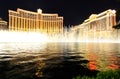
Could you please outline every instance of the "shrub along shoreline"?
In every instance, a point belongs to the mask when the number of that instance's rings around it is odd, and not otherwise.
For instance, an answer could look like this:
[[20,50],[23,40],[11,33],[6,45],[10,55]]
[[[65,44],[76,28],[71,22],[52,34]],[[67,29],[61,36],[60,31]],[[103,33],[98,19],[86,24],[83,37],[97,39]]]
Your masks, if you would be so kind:
[[72,78],[75,79],[120,79],[120,74],[119,76],[120,72],[120,69],[116,70],[114,70],[102,71],[98,72],[97,75],[92,77],[88,76],[79,76]]

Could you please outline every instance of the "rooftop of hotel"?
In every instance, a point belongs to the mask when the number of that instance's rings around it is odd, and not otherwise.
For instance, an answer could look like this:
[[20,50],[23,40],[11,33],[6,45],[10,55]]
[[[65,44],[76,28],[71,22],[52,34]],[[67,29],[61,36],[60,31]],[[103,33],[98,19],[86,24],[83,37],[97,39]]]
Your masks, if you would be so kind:
[[[24,9],[17,8],[17,12],[12,10],[9,10],[9,12],[13,12],[13,13],[26,12],[26,13],[32,13],[33,14],[51,15],[52,16],[52,15],[55,15],[58,16],[58,14],[57,13],[43,13],[42,9],[37,9],[37,11],[36,12],[25,10]],[[51,14],[52,14],[52,15]]]

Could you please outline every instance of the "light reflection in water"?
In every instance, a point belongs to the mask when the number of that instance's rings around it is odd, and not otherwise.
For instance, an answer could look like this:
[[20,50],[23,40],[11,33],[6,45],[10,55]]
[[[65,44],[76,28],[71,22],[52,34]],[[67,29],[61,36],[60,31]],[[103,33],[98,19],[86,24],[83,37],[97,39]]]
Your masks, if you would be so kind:
[[117,69],[119,69],[120,68],[119,64],[120,62],[116,60],[119,60],[119,58],[114,55],[111,55],[109,58],[109,62],[110,62],[108,66],[109,69],[114,69],[112,70]]
[[5,75],[6,73],[8,79],[9,78],[14,78],[21,79],[20,75],[21,76],[22,74],[22,78],[31,77],[31,76],[36,78],[37,77],[54,77],[54,79],[59,79],[55,77],[57,74],[59,78],[61,75],[61,79],[64,77],[64,78],[68,79],[68,77],[73,76],[79,74],[83,74],[84,70],[87,72],[91,72],[88,70],[98,70],[103,71],[111,69],[116,69],[120,68],[120,63],[119,65],[120,59],[120,44],[114,43],[0,43],[0,71],[3,73],[1,74],[0,73],[0,78],[7,79],[2,76],[1,75]]
[[120,63],[119,65],[120,59],[119,55],[120,57],[120,49],[119,48],[120,44],[114,43],[109,43],[111,44],[105,43],[96,43],[92,44],[94,43],[90,43],[85,45],[87,46],[84,48],[86,48],[85,53],[85,55],[84,55],[87,60],[89,60],[89,68],[92,70],[96,70],[105,71],[111,69],[119,69],[120,67]]
[[[40,77],[42,73],[42,77],[43,76],[43,72],[45,72],[41,69],[44,68],[45,68],[49,66],[49,67],[53,67],[53,69],[55,65],[56,66],[55,69],[58,65],[58,67],[66,66],[62,64],[64,63],[66,63],[68,61],[73,62],[77,62],[83,60],[87,60],[90,62],[88,63],[77,63],[83,66],[87,66],[90,70],[96,70],[105,71],[111,69],[119,69],[120,67],[120,63],[119,65],[120,59],[120,55],[119,48],[120,44],[116,44],[112,43],[111,44],[105,43],[99,44],[101,43],[88,43],[90,44],[86,43],[61,43],[63,44],[59,43],[55,43],[53,44],[49,43],[48,45],[47,43],[46,51],[45,51],[47,55],[46,54],[47,59],[46,60],[48,61],[40,61],[38,66],[37,75],[39,77]],[[80,58],[80,56],[82,57],[84,58]],[[110,48],[111,46],[111,50]],[[63,61],[67,61],[65,62]],[[59,64],[60,62],[61,64]],[[65,71],[64,73],[66,73]],[[42,64],[44,65],[41,65]]]
[[39,60],[37,63],[37,69],[35,75],[38,77],[43,77],[43,74],[42,69],[44,68],[45,64],[42,60]]

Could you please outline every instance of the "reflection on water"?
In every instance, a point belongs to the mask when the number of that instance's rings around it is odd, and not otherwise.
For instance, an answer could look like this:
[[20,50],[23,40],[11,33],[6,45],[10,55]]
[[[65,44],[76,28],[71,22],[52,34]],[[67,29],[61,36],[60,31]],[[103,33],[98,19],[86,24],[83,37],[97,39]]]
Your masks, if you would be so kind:
[[88,76],[95,75],[97,72],[97,70],[101,71],[105,71],[111,69],[119,69],[120,67],[120,44],[114,43],[109,43],[111,44],[105,43],[46,43],[42,44],[34,43],[0,43],[0,78],[5,79],[42,79],[40,78],[47,79],[71,79],[75,76],[80,75],[90,75]]
[[92,70],[96,70],[96,69],[101,71],[105,71],[111,69],[118,69],[120,65],[119,63],[120,61],[120,44],[113,44],[115,43],[107,44],[108,43],[100,44],[90,44],[90,43],[86,45],[86,51],[85,55],[84,55],[86,59],[90,61],[89,64],[89,68]]

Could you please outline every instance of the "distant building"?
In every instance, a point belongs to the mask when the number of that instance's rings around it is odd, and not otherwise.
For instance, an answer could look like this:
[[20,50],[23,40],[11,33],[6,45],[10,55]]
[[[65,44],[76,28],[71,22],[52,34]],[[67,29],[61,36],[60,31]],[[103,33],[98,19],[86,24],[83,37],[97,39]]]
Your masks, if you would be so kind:
[[103,30],[101,31],[110,30],[108,31],[112,30],[114,25],[116,25],[116,11],[114,10],[110,10],[112,9],[105,11],[97,15],[98,14],[93,14],[88,18],[90,19],[85,20],[83,24],[87,24],[86,25],[88,24],[88,30]]
[[116,25],[116,11],[114,10],[108,9],[110,10],[107,10],[99,14],[93,14],[89,17],[90,18],[86,20],[81,24],[75,27],[74,30],[79,31],[79,35],[80,39],[88,41],[86,40],[98,40],[107,39],[111,39],[112,37],[112,33],[114,29],[113,26]]
[[59,17],[58,14],[54,14],[42,13],[42,10],[40,9],[37,10],[37,12],[33,12],[21,9],[18,8],[17,11],[15,11],[9,10],[9,30],[14,31],[35,31],[43,33],[49,33],[47,34],[51,33],[49,34],[54,33],[61,33],[63,30],[63,17]]
[[7,30],[7,22],[2,20],[0,17],[0,30]]

